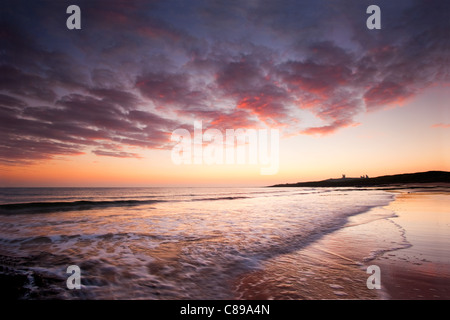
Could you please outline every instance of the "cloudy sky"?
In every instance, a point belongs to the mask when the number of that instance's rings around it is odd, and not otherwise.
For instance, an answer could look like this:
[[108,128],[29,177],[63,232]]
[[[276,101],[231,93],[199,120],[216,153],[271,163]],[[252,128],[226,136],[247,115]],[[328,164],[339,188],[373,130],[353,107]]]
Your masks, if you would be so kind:
[[[6,1],[2,2],[0,66],[0,186],[61,186],[256,185],[312,180],[340,176],[378,175],[433,170],[450,170],[450,36],[450,3],[446,1],[300,1],[229,1],[132,1]],[[193,130],[193,121],[202,121],[204,129],[273,128],[280,130],[279,169],[277,174],[262,177],[258,165],[175,165],[171,159],[171,133],[178,128]],[[370,30],[366,27],[367,7],[376,3],[381,9],[381,30]],[[68,30],[66,8],[73,3],[81,8],[81,30]]]

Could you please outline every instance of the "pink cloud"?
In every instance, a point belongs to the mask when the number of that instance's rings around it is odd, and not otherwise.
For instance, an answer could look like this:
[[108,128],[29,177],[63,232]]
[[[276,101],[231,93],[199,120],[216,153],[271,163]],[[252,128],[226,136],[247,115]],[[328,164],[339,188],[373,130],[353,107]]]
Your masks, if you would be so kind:
[[[204,127],[215,126],[223,128],[252,127],[263,125],[276,126],[298,134],[326,135],[356,124],[354,119],[359,114],[401,104],[432,84],[449,83],[448,62],[449,29],[448,2],[442,1],[431,6],[424,1],[418,1],[406,6],[398,1],[391,5],[399,12],[383,19],[390,29],[381,36],[373,36],[352,17],[361,15],[359,5],[348,3],[343,16],[336,6],[324,6],[322,2],[298,3],[293,1],[288,4],[253,2],[235,6],[193,0],[189,5],[156,1],[113,1],[106,6],[100,2],[80,0],[83,13],[83,31],[68,33],[64,26],[64,4],[50,0],[44,4],[10,1],[2,27],[2,65],[0,69],[0,115],[2,122],[0,129],[0,161],[27,161],[35,159],[50,159],[54,156],[80,154],[92,150],[98,155],[119,157],[138,156],[138,152],[128,153],[129,148],[165,148],[168,144],[171,130],[191,124],[193,120],[203,120]],[[298,109],[306,110],[322,122],[321,126],[307,126],[298,115]],[[329,26],[335,27],[344,41],[334,42],[329,35]],[[448,128],[449,124],[437,123],[432,128]],[[58,15],[61,19],[46,19]],[[40,37],[34,36],[44,30]]]
[[364,100],[366,105],[369,110],[373,109],[377,107],[395,104],[399,105],[403,104],[405,100],[411,97],[414,93],[412,89],[405,85],[401,85],[397,83],[388,81],[384,81],[369,89],[364,95]]
[[301,131],[302,134],[311,135],[316,135],[323,136],[335,133],[338,129],[345,127],[353,126],[357,126],[361,123],[358,123],[348,122],[344,120],[342,121],[338,121],[334,122],[330,125],[328,125],[317,127],[311,127]]
[[430,127],[435,128],[450,128],[450,124],[440,123],[436,123],[438,124],[434,124]]

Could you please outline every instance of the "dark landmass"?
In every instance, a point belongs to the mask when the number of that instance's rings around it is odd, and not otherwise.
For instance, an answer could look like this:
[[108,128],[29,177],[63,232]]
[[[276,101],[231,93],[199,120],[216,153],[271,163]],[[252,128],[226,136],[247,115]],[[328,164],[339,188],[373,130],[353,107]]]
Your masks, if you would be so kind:
[[371,187],[391,185],[417,184],[438,183],[450,183],[450,172],[442,171],[429,171],[427,172],[412,173],[381,176],[372,178],[349,178],[329,179],[320,181],[302,182],[287,184],[278,184],[269,187]]

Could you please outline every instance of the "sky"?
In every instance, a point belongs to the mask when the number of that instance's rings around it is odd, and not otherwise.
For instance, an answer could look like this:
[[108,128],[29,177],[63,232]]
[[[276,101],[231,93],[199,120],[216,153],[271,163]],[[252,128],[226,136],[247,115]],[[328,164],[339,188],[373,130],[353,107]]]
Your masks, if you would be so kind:
[[[446,1],[323,1],[229,1],[138,1],[7,1],[2,1],[0,71],[0,187],[81,186],[258,186],[280,183],[319,180],[341,176],[380,175],[435,170],[450,171],[450,37],[450,3]],[[266,130],[279,132],[279,138],[268,144],[276,159],[276,169],[270,174],[262,174],[261,168],[268,165],[258,158],[256,163],[231,161],[223,163],[174,163],[174,151],[182,137],[174,138],[174,133],[183,130],[194,136],[194,122],[201,122],[203,131],[226,133],[228,129]],[[374,4],[380,7],[381,29],[367,29],[367,7]],[[71,14],[65,11],[70,4],[80,7],[81,29],[68,29],[66,23]],[[220,148],[222,140],[203,140],[203,150],[208,145]]]

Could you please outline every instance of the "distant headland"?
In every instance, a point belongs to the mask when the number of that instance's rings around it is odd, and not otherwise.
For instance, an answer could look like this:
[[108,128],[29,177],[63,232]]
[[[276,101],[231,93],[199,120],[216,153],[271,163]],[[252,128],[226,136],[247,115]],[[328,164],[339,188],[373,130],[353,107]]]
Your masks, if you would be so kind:
[[366,175],[358,178],[349,178],[342,174],[342,178],[322,180],[323,181],[316,181],[280,184],[269,186],[270,187],[362,187],[379,186],[394,185],[413,184],[436,183],[450,183],[450,172],[444,171],[429,171],[425,172],[411,173],[404,174],[388,175],[370,178]]

